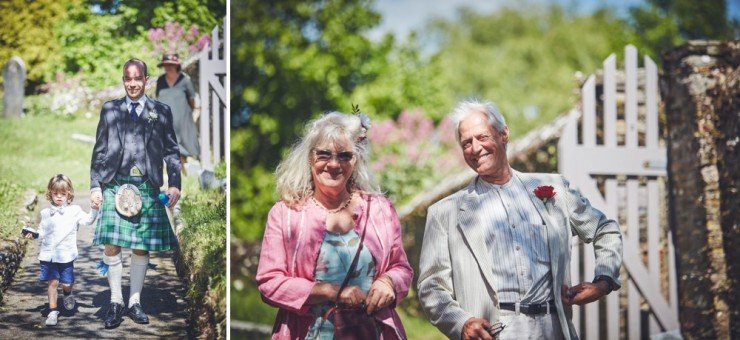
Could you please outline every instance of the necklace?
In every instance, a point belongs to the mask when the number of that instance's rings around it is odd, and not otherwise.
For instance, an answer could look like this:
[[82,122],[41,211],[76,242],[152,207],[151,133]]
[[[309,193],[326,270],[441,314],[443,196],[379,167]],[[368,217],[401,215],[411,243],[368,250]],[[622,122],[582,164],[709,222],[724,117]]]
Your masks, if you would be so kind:
[[333,209],[328,209],[315,198],[315,196],[311,196],[313,203],[325,211],[330,214],[334,214],[339,212],[347,208],[351,202],[352,200],[352,195],[351,193],[349,197],[340,207]]

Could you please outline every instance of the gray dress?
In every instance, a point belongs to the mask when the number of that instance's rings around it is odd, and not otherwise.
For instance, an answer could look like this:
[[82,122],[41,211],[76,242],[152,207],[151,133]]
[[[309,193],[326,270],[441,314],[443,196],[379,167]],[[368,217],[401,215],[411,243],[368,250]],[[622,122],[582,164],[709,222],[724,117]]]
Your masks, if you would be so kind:
[[196,126],[192,116],[192,110],[188,102],[190,98],[194,97],[195,93],[193,85],[189,76],[182,72],[173,86],[169,88],[164,74],[157,79],[156,92],[157,100],[167,104],[172,109],[174,128],[178,143],[180,155],[198,158],[200,154],[200,150]]

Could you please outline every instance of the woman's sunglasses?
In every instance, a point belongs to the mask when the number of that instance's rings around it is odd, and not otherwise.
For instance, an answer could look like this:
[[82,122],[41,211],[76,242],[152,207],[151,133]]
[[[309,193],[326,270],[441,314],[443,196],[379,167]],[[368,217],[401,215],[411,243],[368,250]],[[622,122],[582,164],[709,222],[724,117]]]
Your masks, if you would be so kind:
[[336,157],[339,162],[344,163],[352,161],[354,158],[354,153],[351,151],[341,151],[336,153],[332,153],[332,152],[328,150],[318,149],[313,149],[316,161],[317,162],[329,162],[332,158]]

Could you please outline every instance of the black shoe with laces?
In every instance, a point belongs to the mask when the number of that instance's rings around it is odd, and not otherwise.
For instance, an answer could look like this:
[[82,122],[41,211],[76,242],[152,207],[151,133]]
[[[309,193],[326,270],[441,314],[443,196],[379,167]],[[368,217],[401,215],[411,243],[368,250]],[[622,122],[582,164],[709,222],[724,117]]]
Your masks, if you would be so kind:
[[136,303],[129,307],[127,314],[135,323],[142,324],[148,324],[149,322],[148,316],[145,314],[140,304]]
[[112,302],[109,305],[108,310],[105,317],[105,329],[109,329],[117,327],[122,323],[123,319],[123,312],[124,308],[123,304]]

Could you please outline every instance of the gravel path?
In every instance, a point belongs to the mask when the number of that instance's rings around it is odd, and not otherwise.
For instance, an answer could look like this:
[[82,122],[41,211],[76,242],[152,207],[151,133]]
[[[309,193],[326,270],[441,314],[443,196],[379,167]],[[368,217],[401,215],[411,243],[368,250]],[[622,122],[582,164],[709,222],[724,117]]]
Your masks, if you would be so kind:
[[[48,304],[45,284],[39,282],[38,245],[37,241],[29,242],[26,255],[12,285],[6,292],[4,305],[0,309],[0,334],[19,339],[56,338],[187,338],[185,287],[176,274],[172,254],[168,252],[158,253],[153,251],[150,262],[156,268],[148,270],[141,299],[145,312],[149,315],[150,325],[138,325],[126,316],[123,322],[118,328],[109,330],[104,329],[103,320],[110,298],[107,278],[99,275],[96,264],[103,256],[103,246],[92,246],[94,226],[80,228],[78,235],[78,245],[79,255],[75,263],[75,279],[74,292],[77,304],[74,310],[68,311],[63,309],[61,286],[59,290],[59,299],[60,315],[58,325],[53,327],[45,327],[44,322],[47,314]],[[129,286],[130,250],[123,250],[123,300],[128,302]],[[89,212],[89,196],[77,195],[74,202]],[[49,203],[40,197],[41,209]]]

